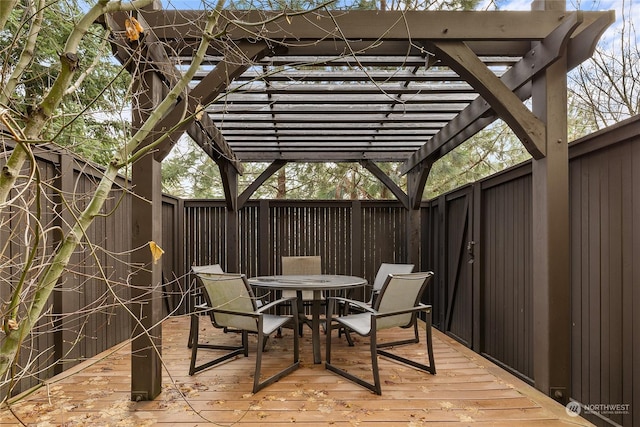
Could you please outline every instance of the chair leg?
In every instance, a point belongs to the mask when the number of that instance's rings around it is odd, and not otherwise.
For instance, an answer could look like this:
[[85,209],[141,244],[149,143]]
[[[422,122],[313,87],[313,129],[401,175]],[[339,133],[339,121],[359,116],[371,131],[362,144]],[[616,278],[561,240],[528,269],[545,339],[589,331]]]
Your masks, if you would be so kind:
[[[248,342],[247,333],[243,331],[242,346],[233,346],[209,344],[201,344],[198,342],[199,338],[199,314],[191,314],[191,323],[192,327],[190,332],[191,348],[192,352],[190,362],[189,375],[193,375],[198,372],[226,360],[241,354],[248,357]],[[216,350],[224,350],[228,352],[215,359],[198,366],[196,366],[198,348],[202,348]]]
[[258,331],[258,338],[256,356],[256,362],[254,376],[253,393],[256,393],[260,388],[261,366],[264,341],[264,335],[262,331]]
[[256,360],[256,366],[254,376],[253,393],[257,393],[258,391],[294,371],[299,367],[299,338],[295,331],[297,330],[298,325],[297,318],[294,322],[293,334],[294,342],[294,348],[293,363],[286,368],[268,378],[262,382],[260,382],[261,372],[262,354],[267,337],[263,333],[261,329],[263,325],[259,324],[258,338]]
[[[381,348],[390,346],[417,342],[417,340],[413,339],[391,343],[377,344],[377,337],[375,325],[372,325],[372,332],[370,336],[370,344],[371,358],[373,377],[373,383],[368,382],[336,366],[331,363],[331,342],[330,333],[327,334],[326,349],[326,359],[325,368],[350,380],[370,390],[381,396],[381,383],[379,374],[378,359],[378,355],[381,355],[435,375],[436,373],[435,362],[432,345],[431,318],[431,312],[428,310],[426,320],[426,343],[429,362],[429,366],[415,361],[381,349]],[[349,329],[345,327],[347,333]],[[340,327],[344,326],[340,324]]]
[[190,327],[187,346],[191,349],[196,342],[197,342],[197,336],[198,332],[197,330],[199,326],[199,321],[196,315],[191,315],[190,318]]
[[[374,377],[374,385],[336,366],[331,363],[331,332],[334,328],[329,326],[327,331],[325,348],[326,352],[325,363],[325,368],[358,384],[370,390],[379,395],[381,394],[381,389],[379,377],[378,363],[377,362],[376,341],[375,330],[371,336],[371,342],[370,347],[373,373]],[[327,313],[327,320],[331,326],[331,320],[333,320],[333,304],[332,302],[328,304]],[[337,328],[339,331],[342,327],[349,338],[349,332],[348,328],[339,322]]]
[[248,331],[243,330],[242,333],[242,345],[245,357],[248,357],[249,349],[248,334],[249,336]]
[[373,376],[374,382],[374,386],[372,390],[378,395],[381,395],[381,384],[380,380],[378,364],[377,339],[377,334],[375,329],[371,332],[370,341],[370,347],[372,367]]
[[297,309],[299,322],[298,325],[298,332],[300,337],[304,336],[303,335],[303,328],[306,321],[304,302],[302,299],[302,295],[301,292],[297,292]]
[[414,317],[412,321],[413,324],[409,326],[412,326],[414,331],[414,337],[410,339],[390,342],[386,342],[378,345],[378,348],[390,347],[408,344],[419,343],[419,335],[417,322],[417,318]]
[[433,351],[432,338],[432,315],[430,311],[426,315],[426,326],[425,324],[426,332],[426,342],[430,368],[429,372],[434,375],[436,374],[435,360]]
[[331,363],[331,328],[327,334],[327,335],[325,368],[349,380],[370,390],[378,395],[381,395],[381,384],[380,382],[376,349],[376,338],[372,334],[371,341],[371,347],[370,345],[372,366],[374,381],[373,383],[368,382],[336,366]]
[[[429,362],[429,365],[426,365],[380,349],[389,346],[390,343],[385,343],[377,347],[378,349],[376,353],[401,362],[432,374],[432,376],[436,374],[435,362],[432,345],[431,317],[431,313],[429,310],[426,314],[425,328],[426,330],[426,344]],[[415,341],[409,340],[410,343]]]
[[193,375],[195,373],[197,354],[198,344],[199,324],[199,320],[196,314],[192,314],[191,316],[189,340],[188,346],[190,347],[192,351],[191,358],[190,362],[189,375]]
[[355,345],[350,333],[346,328],[338,329],[344,333],[346,339],[349,346],[352,347]]

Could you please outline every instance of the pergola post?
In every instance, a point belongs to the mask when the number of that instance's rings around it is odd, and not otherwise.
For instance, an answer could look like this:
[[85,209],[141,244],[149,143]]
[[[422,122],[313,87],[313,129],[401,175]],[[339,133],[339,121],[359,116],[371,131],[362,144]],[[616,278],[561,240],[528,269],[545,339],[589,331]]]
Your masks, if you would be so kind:
[[[532,96],[533,111],[546,125],[546,156],[533,161],[532,183],[533,187],[533,342],[533,369],[536,388],[565,404],[570,396],[570,364],[571,360],[570,297],[569,196],[567,124],[567,55],[563,55],[538,78],[533,79]],[[531,5],[534,10],[565,10],[564,2],[537,0]]]
[[219,159],[218,164],[222,180],[227,208],[226,251],[226,271],[238,273],[241,272],[240,267],[240,258],[239,253],[240,249],[239,242],[239,208],[240,210],[238,191],[238,177],[239,173],[230,161],[223,159]]
[[[162,212],[161,163],[154,158],[153,154],[147,154],[133,163],[131,176],[132,190],[135,194],[131,199],[132,240],[131,247],[136,249],[131,253],[131,261],[136,273],[131,276],[131,310],[136,316],[132,325],[131,372],[131,397],[132,401],[151,400],[161,393],[162,371],[160,346],[162,341],[162,332],[160,324],[163,315],[162,282],[162,260],[153,263],[148,242],[154,241],[157,245],[162,246]],[[142,71],[135,78],[137,94],[133,108],[133,128],[138,128],[163,98],[163,85],[159,76],[155,73]]]
[[421,204],[423,192],[431,169],[431,164],[426,164],[412,170],[407,175],[407,194],[408,202],[406,203],[407,209],[407,252],[408,254],[407,261],[414,264],[418,267],[416,271],[423,271],[423,269],[433,269],[433,266],[425,266],[421,265],[421,253],[423,229],[421,211]]
[[137,249],[131,255],[132,263],[137,269],[131,280],[132,312],[138,316],[134,321],[131,360],[131,397],[134,401],[154,399],[161,391],[162,372],[160,347],[162,338],[160,322],[163,316],[162,275],[162,260],[153,263],[148,243],[152,241],[161,246],[162,233],[161,186],[161,163],[155,160],[151,154],[137,161],[132,168],[132,180],[136,196],[132,197],[132,247]]

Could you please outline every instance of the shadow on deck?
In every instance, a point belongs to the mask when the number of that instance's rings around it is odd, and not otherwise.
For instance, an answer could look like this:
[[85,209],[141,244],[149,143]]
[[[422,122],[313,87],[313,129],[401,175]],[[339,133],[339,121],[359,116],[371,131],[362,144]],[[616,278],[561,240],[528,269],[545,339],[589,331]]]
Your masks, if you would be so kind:
[[[162,393],[154,402],[130,402],[130,346],[125,344],[84,362],[69,372],[52,379],[43,387],[12,405],[12,412],[4,408],[0,414],[0,425],[57,426],[175,426],[186,427],[224,425],[258,426],[291,424],[344,426],[365,425],[419,425],[537,426],[592,425],[584,419],[567,415],[565,408],[505,371],[441,333],[434,331],[434,348],[438,374],[434,376],[380,357],[380,369],[384,395],[378,396],[312,363],[310,332],[307,328],[301,344],[301,369],[256,394],[251,393],[255,353],[188,377],[190,351],[186,346],[189,318],[170,318],[163,324],[163,357],[165,368]],[[369,372],[368,347],[362,339],[351,349],[334,331],[332,360],[365,375]],[[291,330],[286,330],[282,339],[271,339],[263,361],[263,373],[268,374],[270,365],[280,363],[271,357],[286,350],[289,362]],[[218,339],[237,340],[236,334],[224,334],[201,321],[202,336],[214,336]],[[424,358],[423,342],[401,349],[406,354]]]

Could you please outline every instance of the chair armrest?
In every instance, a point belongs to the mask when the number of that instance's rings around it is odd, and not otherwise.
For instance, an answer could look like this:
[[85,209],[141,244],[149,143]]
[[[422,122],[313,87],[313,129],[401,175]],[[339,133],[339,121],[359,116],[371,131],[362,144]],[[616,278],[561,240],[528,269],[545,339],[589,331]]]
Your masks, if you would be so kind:
[[211,308],[205,303],[201,303],[193,306],[192,310],[187,313],[189,315],[197,315],[208,314],[211,310]]
[[337,302],[341,302],[361,309],[368,312],[375,313],[375,309],[374,311],[367,303],[361,301],[355,300],[350,299],[342,297],[330,297],[329,300],[333,300]]
[[233,315],[238,316],[249,317],[257,319],[258,318],[262,315],[262,313],[254,312],[242,312],[231,310],[227,310],[219,308],[209,308],[205,311],[209,312],[225,314]]
[[403,314],[407,314],[415,312],[422,311],[431,310],[432,306],[419,303],[419,305],[412,307],[408,309],[393,311],[381,313],[374,310],[372,312],[376,318],[381,318],[393,316]]
[[297,297],[289,297],[287,298],[281,298],[277,300],[271,302],[261,307],[256,312],[261,313],[275,306],[280,305],[286,302],[291,302],[293,305],[297,299]]

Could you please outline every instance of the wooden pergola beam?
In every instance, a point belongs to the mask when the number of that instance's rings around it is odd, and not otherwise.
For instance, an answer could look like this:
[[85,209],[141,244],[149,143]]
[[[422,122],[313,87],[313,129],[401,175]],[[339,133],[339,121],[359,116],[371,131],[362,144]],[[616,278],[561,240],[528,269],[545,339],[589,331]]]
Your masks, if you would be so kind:
[[[536,76],[532,84],[532,111],[545,122],[547,155],[541,159],[534,159],[532,163],[532,228],[533,232],[532,255],[532,313],[533,329],[532,344],[535,349],[532,356],[535,387],[565,405],[573,395],[571,387],[571,277],[569,183],[569,168],[567,122],[567,74],[569,67],[566,54],[562,58]],[[564,9],[564,5],[542,0],[534,0],[532,8],[557,8]]]
[[[134,195],[131,199],[131,250],[130,261],[135,268],[135,273],[131,277],[131,298],[130,309],[133,316],[131,337],[131,401],[152,400],[162,392],[162,335],[161,320],[163,316],[162,291],[162,260],[150,263],[148,246],[151,241],[162,247],[162,206],[161,163],[156,160],[153,155],[145,155],[131,165],[131,185]],[[167,87],[158,73],[152,72],[156,65],[142,60],[133,70],[134,91],[139,94],[134,99],[132,119],[132,129],[139,129],[167,93]],[[154,51],[156,46],[146,46],[149,50]],[[157,2],[149,7],[160,7]]]
[[283,160],[276,160],[269,165],[245,190],[241,193],[238,199],[238,207],[242,208],[249,199],[254,192],[261,186],[272,176],[279,170],[287,164],[287,162]]
[[[179,137],[186,131],[189,135],[214,161],[222,155],[229,159],[235,160],[235,154],[213,122],[205,113],[198,121],[190,120],[182,120],[186,117],[195,115],[195,107],[200,104],[197,97],[189,96],[189,90],[184,97],[180,99],[169,115],[162,119],[147,138],[147,144],[164,135],[171,128],[172,132],[165,142],[160,144],[156,153],[156,158],[161,161],[168,153]],[[133,64],[138,60],[142,60],[150,65],[167,87],[172,87],[181,76],[166,51],[164,45],[155,33],[156,29],[149,23],[145,19],[143,11],[139,11],[138,19],[145,29],[140,44],[132,45],[126,41],[121,23],[129,16],[122,12],[106,15],[105,19],[119,36],[112,44],[114,48],[116,57],[124,64],[128,63]],[[237,76],[245,69],[230,70],[226,67],[224,62],[222,66],[213,70],[207,82],[217,79],[227,71]],[[196,94],[206,93],[206,89],[203,85]],[[240,167],[238,162],[233,162],[236,168]],[[223,91],[226,86],[221,86],[219,91]],[[227,84],[234,80],[229,78]],[[156,11],[163,14],[165,11]]]
[[[206,108],[219,94],[223,92],[234,79],[241,74],[258,58],[267,53],[268,46],[263,43],[255,43],[241,42],[225,56],[223,60],[212,70],[192,89],[187,91],[184,97],[180,99],[172,110],[154,129],[153,135],[161,135],[169,131],[169,137],[158,147],[156,157],[160,160],[164,159],[187,128],[191,130],[190,125],[195,119],[201,123],[210,140],[215,142],[215,147],[210,148],[220,151],[212,157],[212,153],[208,153],[215,161],[217,157],[223,156],[228,159],[235,160],[235,155],[221,134],[207,114],[198,115],[198,111]],[[205,147],[197,141],[200,146]]]
[[424,164],[411,170],[407,175],[407,184],[410,209],[419,209],[421,204],[422,198],[426,184],[432,165],[431,163],[425,162]]
[[407,194],[376,164],[370,160],[361,160],[359,163],[366,169],[370,172],[383,183],[402,204],[406,209],[409,209],[409,202]]
[[545,126],[500,79],[483,64],[473,52],[462,42],[456,41],[452,42],[438,42],[433,44],[436,55],[444,59],[445,63],[472,85],[498,115],[505,121],[518,137],[532,157],[538,159],[544,157],[546,153],[545,140]]
[[[452,120],[408,159],[400,169],[404,174],[426,160],[433,162],[481,130],[496,119],[497,115],[488,101],[480,97],[468,105],[456,118]],[[533,77],[558,59],[571,34],[579,25],[584,23],[584,14],[575,12],[568,15],[571,17],[558,26],[540,45],[545,48],[538,47],[530,49],[519,62],[509,69],[500,79],[505,87],[516,93],[518,98],[522,100],[529,98],[531,94],[530,82]],[[596,21],[598,27],[602,26],[602,21]],[[446,145],[447,149],[443,150]]]
[[[375,40],[379,41],[399,39],[430,40],[521,41],[542,40],[570,15],[556,11],[389,11],[382,12],[373,10],[318,12],[298,16],[284,17],[268,22],[279,13],[251,10],[247,11],[223,11],[218,28],[223,28],[230,40],[253,39],[257,36],[279,43],[301,44],[308,40],[316,41],[330,39]],[[146,20],[162,39],[183,41],[186,48],[193,39],[192,35],[200,35],[206,12],[194,10],[176,10],[178,11],[142,12]],[[380,29],[386,29],[382,35]]]
[[[276,160],[280,160],[288,162],[306,162],[310,163],[329,162],[337,163],[358,161],[362,160],[385,161],[396,161],[397,157],[392,151],[369,149],[365,151],[362,149],[344,150],[329,152],[312,149],[307,150],[289,151],[279,153],[266,150],[262,152],[257,152],[254,148],[245,152],[241,150],[236,150],[236,153],[243,158],[244,161],[253,162],[272,162]],[[406,151],[406,158],[410,155],[412,150]]]

